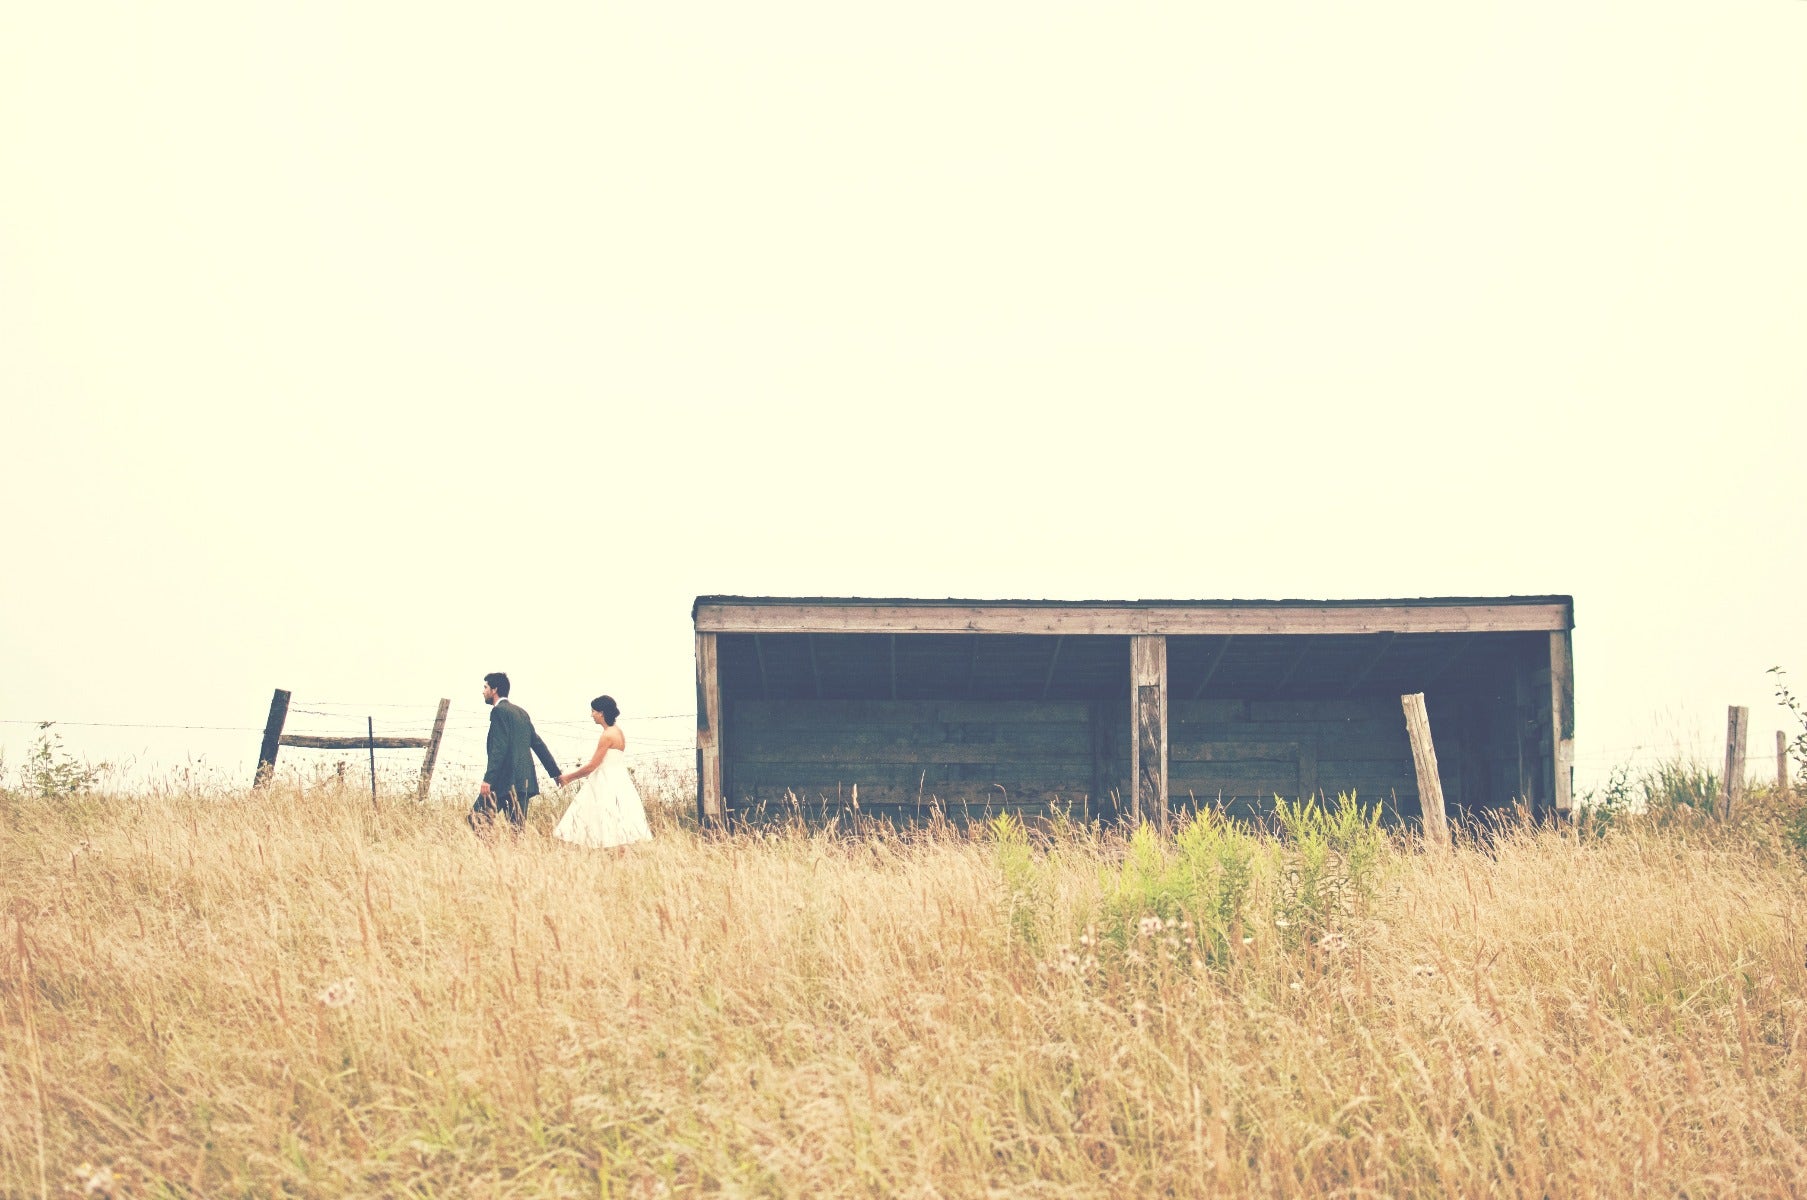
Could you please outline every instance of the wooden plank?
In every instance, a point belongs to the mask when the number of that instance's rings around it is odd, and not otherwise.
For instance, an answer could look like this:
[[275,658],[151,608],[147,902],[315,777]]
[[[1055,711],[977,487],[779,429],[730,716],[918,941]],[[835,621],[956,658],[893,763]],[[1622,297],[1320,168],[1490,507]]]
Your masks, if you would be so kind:
[[1188,790],[1239,789],[1236,794],[1246,794],[1253,790],[1276,791],[1291,798],[1297,793],[1299,782],[1297,759],[1281,762],[1224,762],[1173,764],[1169,779],[1170,795],[1178,796]]
[[428,748],[432,739],[423,737],[345,737],[288,735],[280,736],[280,745],[297,748],[316,749],[407,749]]
[[1552,749],[1554,759],[1551,795],[1554,811],[1565,817],[1571,814],[1574,746],[1574,689],[1571,636],[1567,630],[1549,633]]
[[1187,741],[1171,740],[1168,747],[1170,770],[1176,769],[1183,763],[1243,762],[1256,761],[1296,764],[1300,759],[1301,743],[1297,741],[1276,741],[1260,742],[1236,740],[1228,741]]
[[1060,656],[1064,638],[1057,636],[1054,640],[1046,673],[1040,693],[1040,699],[1045,700],[1048,695]]
[[1194,723],[1245,722],[1249,720],[1249,702],[1241,699],[1209,700],[1170,701],[1169,719],[1172,726]]
[[1398,635],[1394,632],[1388,632],[1377,636],[1376,644],[1344,691],[1345,696],[1353,694],[1368,677],[1384,658]]
[[697,703],[697,776],[699,821],[707,826],[720,823],[725,815],[724,796],[726,791],[722,774],[722,706],[720,690],[717,635],[700,631],[696,636]]
[[1422,692],[1401,696],[1401,702],[1412,747],[1425,841],[1432,846],[1448,848],[1450,840],[1440,779],[1429,719]]
[[430,785],[449,712],[449,698],[442,698],[439,704],[431,734],[430,734],[423,761],[418,789],[418,799],[422,801],[426,800],[429,792]]
[[1208,685],[1217,672],[1234,637],[1226,634],[1222,639],[1209,662],[1202,678],[1192,694],[1192,701],[1199,700]]
[[291,696],[289,691],[275,688],[273,695],[259,752],[258,763],[254,777],[253,788],[260,787],[267,783],[273,774]]
[[754,634],[752,639],[757,665],[757,671],[760,684],[761,699],[771,699],[765,659],[761,638],[759,634]]
[[1749,718],[1749,707],[1731,706],[1728,710],[1725,768],[1721,790],[1723,801],[1722,817],[1730,817],[1743,798],[1744,790]]
[[1571,606],[1566,602],[1354,605],[1314,602],[1280,605],[1165,606],[1150,604],[1092,605],[1074,607],[856,602],[739,604],[711,601],[695,605],[695,626],[698,632],[731,633],[857,632],[899,634],[944,633],[1047,635],[1191,635],[1542,632],[1572,628]]
[[1168,829],[1167,684],[1166,637],[1137,635],[1131,638],[1132,732],[1131,743],[1132,817],[1136,822],[1148,822],[1164,833]]
[[[1078,818],[1085,812],[1086,799],[1083,787],[1032,787],[1005,791],[976,784],[958,783],[920,786],[913,780],[902,783],[860,783],[858,797],[860,810],[893,818],[925,816],[937,807],[951,815],[963,807],[976,811],[1014,811],[1033,806],[1056,806]],[[784,813],[794,795],[805,813],[852,811],[852,786],[823,785],[799,787],[761,782],[738,790],[733,808],[736,815],[748,815],[750,810],[761,808],[772,814]]]
[[914,748],[992,746],[1027,759],[1046,754],[1071,755],[1088,753],[1090,733],[1087,723],[1038,724],[976,723],[841,726],[801,725],[794,727],[748,726],[733,718],[728,724],[735,744],[733,756],[738,762],[745,752],[796,749],[811,757],[839,752],[852,761],[882,761],[888,752]]
[[925,745],[897,744],[849,753],[846,746],[833,744],[816,747],[788,744],[752,747],[737,739],[732,758],[735,769],[752,769],[755,764],[797,762],[846,765],[850,770],[890,764],[1087,764],[1092,760],[1089,747],[1083,738],[1058,751],[1027,752],[1021,747],[1008,744],[947,742]]
[[1327,722],[1382,719],[1382,713],[1391,722],[1391,701],[1384,698],[1363,699],[1288,700],[1251,701],[1248,706],[1249,721],[1256,722],[1276,721],[1285,722],[1309,721]]
[[746,700],[735,704],[734,728],[817,726],[860,726],[891,727],[901,724],[982,722],[1004,724],[1068,724],[1082,727],[1089,719],[1089,701],[1079,700],[1009,700],[979,701],[797,699],[764,701]]

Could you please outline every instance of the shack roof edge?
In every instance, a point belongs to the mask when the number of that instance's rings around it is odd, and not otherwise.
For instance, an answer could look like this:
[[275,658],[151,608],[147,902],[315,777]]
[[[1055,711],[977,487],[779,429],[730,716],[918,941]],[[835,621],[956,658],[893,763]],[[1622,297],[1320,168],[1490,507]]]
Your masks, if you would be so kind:
[[1222,609],[1324,611],[1374,609],[1432,609],[1458,607],[1504,608],[1559,605],[1565,614],[1561,628],[1574,628],[1572,594],[1535,595],[1345,599],[1092,599],[1080,600],[884,597],[759,596],[705,595],[696,597],[692,609],[693,623],[702,607],[754,608],[777,606],[830,608],[852,606],[912,609],[973,608],[1004,610],[1115,610],[1130,613],[1146,610],[1207,610]]

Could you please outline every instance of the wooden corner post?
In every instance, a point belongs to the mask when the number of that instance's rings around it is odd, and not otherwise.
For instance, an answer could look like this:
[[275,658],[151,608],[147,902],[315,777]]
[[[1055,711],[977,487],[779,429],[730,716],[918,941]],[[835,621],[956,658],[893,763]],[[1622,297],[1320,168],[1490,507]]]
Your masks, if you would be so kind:
[[717,635],[713,633],[697,633],[696,638],[697,701],[697,774],[699,822],[705,826],[721,824],[725,814],[722,780],[721,749],[722,708],[719,681]]
[[1424,695],[1420,693],[1402,695],[1401,700],[1415,767],[1422,817],[1423,835],[1427,844],[1442,847],[1450,846],[1450,838],[1440,777]]
[[1148,822],[1164,833],[1169,828],[1168,781],[1168,721],[1166,636],[1160,635],[1132,635],[1130,639],[1131,677],[1131,816],[1136,823]]
[[253,787],[260,787],[268,783],[273,773],[279,748],[282,743],[282,733],[292,693],[282,689],[275,689],[273,695],[260,747]]
[[449,713],[449,698],[441,698],[435,720],[424,756],[418,791],[418,799],[424,802],[427,798],[439,748]]
[[1574,684],[1571,634],[1565,630],[1552,632],[1549,636],[1553,769],[1552,789],[1553,807],[1559,817],[1566,818],[1572,814],[1574,744]]
[[1730,817],[1735,806],[1742,800],[1744,790],[1749,712],[1748,707],[1732,706],[1728,708],[1728,718],[1725,769],[1721,790],[1724,802],[1722,817]]

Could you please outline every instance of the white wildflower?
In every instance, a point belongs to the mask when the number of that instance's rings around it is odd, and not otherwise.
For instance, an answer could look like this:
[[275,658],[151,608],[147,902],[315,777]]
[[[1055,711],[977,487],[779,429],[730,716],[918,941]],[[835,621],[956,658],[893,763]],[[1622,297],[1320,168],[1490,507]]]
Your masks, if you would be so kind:
[[348,1006],[358,1000],[358,991],[356,978],[348,978],[330,984],[319,993],[317,999],[322,1006],[330,1008],[339,1008]]

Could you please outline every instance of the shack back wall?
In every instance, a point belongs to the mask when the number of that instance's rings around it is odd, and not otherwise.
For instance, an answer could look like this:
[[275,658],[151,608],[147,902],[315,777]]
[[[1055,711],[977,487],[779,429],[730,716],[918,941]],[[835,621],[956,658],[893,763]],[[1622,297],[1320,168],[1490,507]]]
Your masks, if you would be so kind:
[[[846,803],[857,783],[862,808],[940,802],[1007,807],[1070,806],[1075,813],[1107,814],[1126,787],[1129,770],[1128,701],[738,700],[728,705],[723,749],[730,806],[782,808],[793,795],[810,805]],[[1169,793],[1174,806],[1220,802],[1242,814],[1266,809],[1274,797],[1353,790],[1366,801],[1382,801],[1400,817],[1418,813],[1415,773],[1397,698],[1342,700],[1174,700],[1169,703]],[[1444,789],[1452,805],[1489,802],[1476,781],[1491,778],[1491,729],[1467,715],[1470,702],[1431,695],[1430,704]]]

